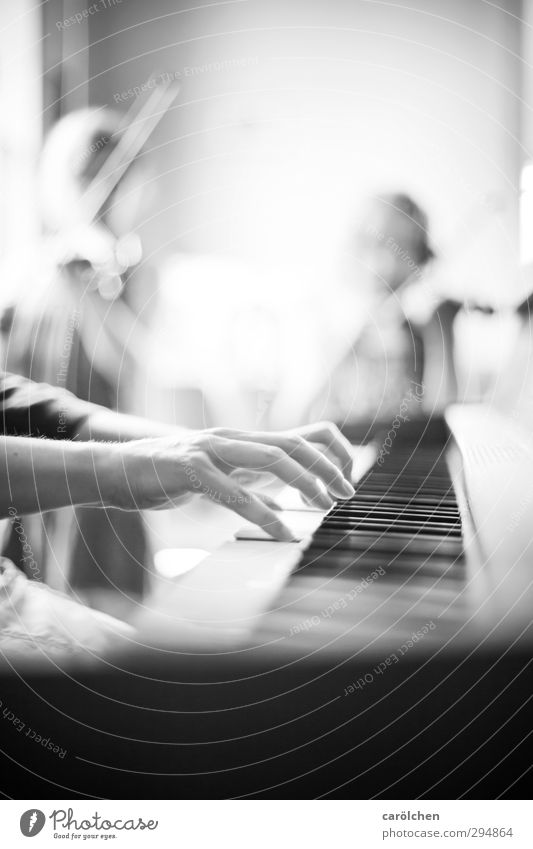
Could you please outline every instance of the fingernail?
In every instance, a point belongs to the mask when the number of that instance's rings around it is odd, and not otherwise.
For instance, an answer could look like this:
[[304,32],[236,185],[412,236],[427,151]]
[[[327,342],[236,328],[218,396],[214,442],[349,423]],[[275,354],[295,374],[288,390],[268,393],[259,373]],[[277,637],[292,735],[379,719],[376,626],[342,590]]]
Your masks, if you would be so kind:
[[335,492],[342,498],[350,498],[355,494],[355,490],[349,481],[348,482],[344,477],[341,483],[340,481],[338,487],[335,483]]
[[271,509],[278,512],[282,511],[283,508],[273,499],[267,496],[263,495],[262,499],[267,506]]

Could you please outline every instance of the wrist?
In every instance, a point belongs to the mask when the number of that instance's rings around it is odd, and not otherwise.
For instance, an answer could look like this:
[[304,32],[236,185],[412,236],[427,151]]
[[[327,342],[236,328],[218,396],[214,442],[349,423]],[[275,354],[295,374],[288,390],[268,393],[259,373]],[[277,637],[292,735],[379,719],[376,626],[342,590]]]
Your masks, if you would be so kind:
[[116,445],[112,443],[86,442],[88,443],[71,443],[65,453],[65,465],[72,504],[106,507],[115,506],[118,483],[116,456]]
[[65,440],[38,439],[27,437],[3,437],[0,455],[0,478],[11,483],[0,490],[0,515],[4,516],[7,507],[12,507],[20,514],[42,512],[69,506],[84,505],[107,506],[113,503],[114,482],[112,466],[110,460],[116,446],[103,443],[78,443]]
[[112,507],[124,510],[137,510],[146,506],[143,502],[143,490],[150,487],[150,482],[153,476],[153,461],[149,447],[153,441],[148,439],[140,439],[126,442],[104,443],[88,443],[93,449],[94,478],[100,505],[104,507]]

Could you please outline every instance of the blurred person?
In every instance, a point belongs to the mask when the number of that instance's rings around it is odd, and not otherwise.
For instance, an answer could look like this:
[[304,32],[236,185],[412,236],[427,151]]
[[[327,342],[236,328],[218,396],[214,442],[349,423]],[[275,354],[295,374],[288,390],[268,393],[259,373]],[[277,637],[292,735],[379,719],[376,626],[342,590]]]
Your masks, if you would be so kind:
[[[40,260],[42,267],[40,276],[4,316],[5,369],[32,379],[65,388],[82,399],[122,412],[136,412],[137,388],[143,361],[143,344],[155,301],[157,281],[154,269],[141,262],[142,250],[136,231],[140,217],[148,214],[149,191],[139,159],[132,161],[94,220],[88,221],[84,213],[105,162],[115,150],[123,132],[119,115],[108,109],[83,109],[67,115],[52,128],[43,148],[39,173],[44,240]],[[113,606],[142,596],[150,551],[141,515],[111,509],[97,511],[81,505],[74,510],[48,515],[28,523],[28,536],[45,574],[60,559],[68,581],[78,592],[84,592],[98,604],[105,604],[111,594]],[[22,564],[17,536],[13,533],[6,553]]]
[[189,431],[113,412],[80,400],[63,390],[0,372],[0,408],[2,427],[0,434],[0,518],[7,518],[20,539],[32,582],[6,558],[0,558],[0,654],[11,660],[84,657],[116,647],[119,640],[134,641],[134,631],[116,619],[84,607],[62,593],[51,592],[42,582],[43,575],[26,532],[28,514],[59,509],[68,505],[90,506],[96,511],[117,510],[127,516],[136,516],[141,509],[169,509],[193,493],[202,494],[263,528],[277,540],[292,541],[292,534],[266,500],[231,476],[237,470],[266,472],[297,488],[310,501],[326,511],[333,505],[333,499],[352,497],[351,457],[348,445],[335,427],[325,422],[290,432],[266,433],[218,429]]
[[355,239],[355,254],[357,262],[356,298],[361,304],[358,329],[348,348],[330,371],[327,382],[308,414],[311,418],[318,412],[344,426],[351,426],[355,439],[364,439],[381,424],[389,424],[401,411],[406,418],[440,410],[456,398],[456,384],[453,353],[453,322],[460,305],[435,295],[428,282],[430,266],[435,257],[430,241],[427,214],[409,195],[399,193],[375,196],[366,205]]

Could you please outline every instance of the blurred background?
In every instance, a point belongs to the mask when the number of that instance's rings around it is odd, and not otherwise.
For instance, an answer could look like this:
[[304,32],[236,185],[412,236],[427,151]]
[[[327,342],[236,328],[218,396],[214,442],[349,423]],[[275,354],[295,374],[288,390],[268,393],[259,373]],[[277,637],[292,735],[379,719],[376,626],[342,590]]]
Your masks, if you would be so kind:
[[[474,299],[483,303],[519,302],[533,285],[527,264],[533,257],[533,171],[529,166],[533,127],[531,104],[533,39],[531,3],[509,0],[498,4],[481,0],[426,0],[409,4],[360,0],[232,0],[215,4],[128,0],[72,1],[23,2],[2,5],[0,67],[0,249],[3,301],[19,286],[40,231],[35,182],[41,141],[59,118],[79,108],[109,106],[124,115],[151,92],[141,89],[152,73],[180,81],[180,93],[144,149],[145,189],[151,200],[137,222],[146,260],[159,269],[159,289],[151,326],[157,328],[136,399],[139,411],[190,424],[253,426],[263,420],[282,384],[304,368],[311,384],[322,368],[315,335],[340,333],[336,315],[326,326],[325,313],[344,313],[353,257],[351,239],[360,203],[372,192],[407,190],[429,213],[439,289],[461,300]],[[493,345],[485,345],[486,322],[478,315],[469,317],[466,393],[480,393],[477,370],[495,369],[512,329],[501,317],[487,324]],[[298,423],[299,411],[288,406],[275,414],[280,424]],[[483,362],[474,358],[481,346]]]
[[[533,402],[529,311],[533,269],[533,5],[525,0],[413,0],[408,6],[398,0],[230,0],[215,3],[126,0],[21,0],[0,5],[0,294],[5,367],[67,387],[98,403],[186,426],[289,427],[327,416],[342,425],[358,419],[390,421],[406,402],[432,412],[451,401],[507,398],[508,411]],[[180,89],[173,100],[155,109],[157,120],[125,176],[88,221],[84,199],[105,157],[132,128],[145,126],[144,110],[170,85]],[[112,535],[136,562],[146,562],[141,529],[121,527],[112,519]],[[411,339],[414,366],[406,369],[406,338]],[[515,389],[509,391],[509,366],[515,364]],[[100,562],[110,555],[102,541],[102,554],[89,553]],[[114,271],[99,257],[109,251]],[[401,380],[410,374],[410,394]]]

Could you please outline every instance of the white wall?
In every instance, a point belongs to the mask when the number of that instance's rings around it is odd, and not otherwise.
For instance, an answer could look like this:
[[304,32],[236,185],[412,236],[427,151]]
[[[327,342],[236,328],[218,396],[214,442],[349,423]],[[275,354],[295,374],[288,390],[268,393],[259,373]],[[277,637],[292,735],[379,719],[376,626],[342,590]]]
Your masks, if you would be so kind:
[[[143,228],[158,257],[166,251],[192,255],[195,261],[173,264],[167,283],[171,296],[163,307],[169,340],[178,343],[172,358],[183,382],[201,380],[194,372],[204,362],[206,380],[227,360],[228,385],[239,384],[233,395],[217,371],[216,382],[225,398],[236,397],[243,385],[268,392],[272,377],[261,373],[268,351],[277,353],[281,374],[288,364],[310,362],[304,345],[313,346],[312,322],[321,322],[320,303],[335,298],[357,205],[369,191],[398,188],[412,192],[430,211],[442,285],[452,294],[485,300],[510,299],[519,286],[517,222],[519,172],[524,156],[518,137],[521,119],[520,1],[512,0],[500,5],[482,0],[390,0],[246,0],[198,7],[166,0],[150,4],[129,0],[127,5],[92,18],[91,99],[126,109],[136,98],[117,103],[117,94],[140,84],[156,66],[179,76],[183,86],[176,105],[152,141],[156,150],[147,155],[160,190],[160,210]],[[235,338],[236,317],[248,313],[248,336],[254,337],[254,315],[259,316],[256,336],[263,339],[263,325],[276,313],[285,328],[253,352],[250,343]],[[220,418],[245,421],[233,401]],[[163,355],[154,362],[153,374],[160,374]]]
[[38,232],[38,218],[35,201],[35,180],[36,164],[41,142],[41,84],[40,49],[42,36],[38,3],[33,0],[22,0],[16,4],[0,3],[0,305],[11,296],[26,258],[34,246]]
[[517,139],[519,124],[520,33],[518,0],[498,5],[479,0],[414,0],[410,3],[357,0],[252,0],[214,4],[190,12],[191,4],[160,2],[149,5],[133,0],[90,20],[107,35],[115,29],[125,31],[92,47],[92,99],[112,103],[115,93],[141,82],[155,66],[181,74],[183,87],[179,104],[157,138],[166,145],[158,153],[157,170],[167,172],[160,182],[169,206],[150,229],[159,244],[173,238],[176,249],[211,254],[221,253],[262,263],[330,258],[345,242],[357,202],[368,189],[399,186],[413,191],[431,210],[437,244],[453,265],[451,285],[486,291],[509,282],[509,259],[516,257],[516,217],[518,172],[521,156]]

